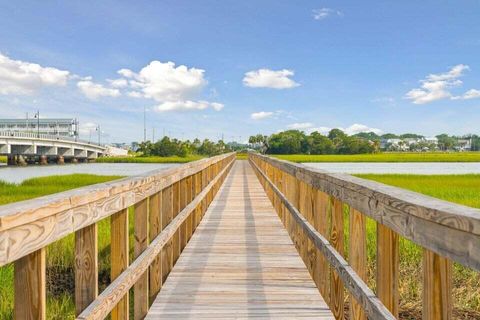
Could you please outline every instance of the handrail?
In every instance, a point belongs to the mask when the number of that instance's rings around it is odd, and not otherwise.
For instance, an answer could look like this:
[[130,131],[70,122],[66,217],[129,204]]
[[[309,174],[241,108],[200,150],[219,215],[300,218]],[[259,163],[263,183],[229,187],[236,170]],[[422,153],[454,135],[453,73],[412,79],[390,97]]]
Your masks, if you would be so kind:
[[264,173],[263,173],[255,162],[251,162],[254,169],[268,184],[291,214],[294,219],[301,227],[308,237],[322,253],[337,272],[347,288],[361,304],[370,319],[396,319],[381,302],[363,280],[359,277],[348,263],[332,246],[327,239],[320,234],[297,209],[290,203],[286,197]]
[[[332,173],[250,152],[249,159],[279,215],[286,226],[322,294],[330,296],[329,304],[337,319],[343,318],[343,284],[350,291],[353,297],[350,308],[354,314],[353,318],[362,318],[362,311],[370,317],[377,318],[372,312],[372,302],[368,300],[369,293],[363,285],[366,280],[366,243],[365,216],[377,221],[377,296],[393,316],[398,316],[399,235],[423,247],[423,313],[424,319],[450,318],[452,306],[451,298],[452,261],[480,271],[480,210],[425,196],[417,193],[344,174]],[[350,210],[350,224],[349,266],[343,258],[343,205],[348,205]],[[328,288],[328,268],[325,258],[335,270],[331,275],[330,288]]]
[[0,130],[0,137],[13,138],[32,138],[37,139],[52,140],[62,142],[70,142],[68,143],[75,142],[81,144],[89,145],[93,147],[99,147],[104,148],[106,144],[100,144],[85,140],[73,137],[55,135],[45,134],[38,134],[34,132],[28,132],[10,131]]
[[[235,160],[235,152],[188,163],[165,171],[154,171],[137,176],[81,188],[35,199],[0,206],[0,266],[14,262],[15,276],[15,317],[19,319],[28,318],[45,319],[46,266],[45,261],[45,247],[69,234],[75,233],[75,302],[77,315],[83,314],[87,318],[102,319],[112,308],[112,319],[121,319],[128,311],[128,288],[135,286],[135,318],[142,318],[148,310],[150,300],[154,298],[204,214]],[[111,216],[111,275],[113,283],[98,297],[97,222]],[[134,206],[134,249],[135,261],[128,268],[128,208]]]

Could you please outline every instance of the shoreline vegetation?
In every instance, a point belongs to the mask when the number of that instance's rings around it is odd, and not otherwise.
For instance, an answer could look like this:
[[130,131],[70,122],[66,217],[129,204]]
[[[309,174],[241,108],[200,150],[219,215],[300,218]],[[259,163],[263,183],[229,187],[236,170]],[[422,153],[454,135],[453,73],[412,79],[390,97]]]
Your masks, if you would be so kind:
[[184,157],[178,156],[168,156],[164,157],[160,156],[147,156],[113,157],[103,157],[96,159],[96,163],[185,163],[194,161],[199,160],[205,157],[201,155],[189,155]]
[[480,162],[480,152],[387,152],[383,153],[365,154],[343,155],[314,155],[292,154],[268,154],[268,156],[274,157],[280,159],[298,163],[317,162],[388,162],[392,163],[399,162]]

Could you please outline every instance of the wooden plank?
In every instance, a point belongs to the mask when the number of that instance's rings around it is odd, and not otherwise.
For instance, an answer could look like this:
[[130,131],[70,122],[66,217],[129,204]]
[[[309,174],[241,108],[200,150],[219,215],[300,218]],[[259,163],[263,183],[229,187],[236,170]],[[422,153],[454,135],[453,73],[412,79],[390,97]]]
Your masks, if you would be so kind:
[[75,232],[75,301],[76,315],[80,314],[98,295],[98,249],[97,224],[94,224]]
[[[309,238],[313,241],[315,245],[330,264],[338,273],[345,286],[351,295],[353,295],[362,306],[366,313],[369,319],[388,319],[392,320],[396,319],[375,295],[373,292],[357,274],[353,270],[345,259],[336,251],[328,240],[324,237],[303,217],[295,206],[274,186],[274,191],[281,199],[287,210],[290,214],[292,222],[297,224],[306,231]],[[265,180],[265,174],[259,170],[254,161],[250,162],[258,174]],[[268,180],[267,183],[272,184]]]
[[286,231],[251,168],[245,161],[236,161],[233,168],[189,243],[182,254],[152,307],[146,319],[329,319],[333,318],[328,306],[324,303]]
[[[111,278],[113,282],[121,273],[127,269],[129,262],[128,216],[128,209],[125,209],[111,216]],[[128,320],[129,314],[129,295],[127,291],[111,311],[111,320]]]
[[480,210],[455,204],[402,189],[363,179],[343,174],[330,173],[309,168],[303,165],[292,163],[255,154],[251,154],[251,158],[259,158],[268,163],[328,194],[335,197],[369,217],[388,227],[401,236],[421,246],[468,267],[480,270],[480,250],[477,245],[480,241]]
[[[162,197],[162,231],[166,228],[171,221],[172,215],[172,188],[171,186],[162,191]],[[172,247],[172,241],[169,241],[163,249],[161,254],[162,264],[162,283],[165,282],[173,264]]]
[[[367,281],[367,252],[366,217],[355,209],[350,208],[349,219],[349,233],[350,237],[349,242],[349,261],[351,266],[358,276],[365,282]],[[359,303],[350,295],[350,320],[366,320],[366,316]]]
[[[113,308],[148,269],[151,264],[158,255],[168,244],[180,226],[196,207],[205,197],[208,192],[212,187],[216,180],[215,180],[202,191],[194,201],[190,204],[170,223],[166,227],[150,244],[142,253],[138,258],[133,261],[131,265],[114,280],[104,291],[100,293],[96,300],[85,309],[77,318],[78,320],[97,319],[104,319]],[[228,171],[230,166],[223,170]],[[166,191],[165,189],[162,193],[163,195]]]
[[[329,199],[328,195],[315,189],[314,216],[314,228],[325,238],[329,238],[329,222],[331,214],[329,204]],[[314,277],[313,277],[321,294],[326,300],[329,303],[330,290],[329,285],[330,268],[328,262],[318,248],[316,248],[317,252],[317,268]]]
[[[336,198],[332,198],[333,207],[332,214],[331,228],[330,241],[333,248],[342,256],[344,252],[344,234],[343,211],[343,203]],[[343,284],[336,270],[331,269],[330,282],[330,306],[336,319],[344,319],[344,289]]]
[[423,255],[423,307],[422,318],[426,320],[443,319],[452,319],[452,265],[451,261],[428,250],[424,250]]
[[[160,192],[150,197],[149,202],[149,242],[153,241],[157,237],[161,230],[161,216],[160,212],[161,204],[161,198],[162,200],[161,192]],[[162,284],[161,261],[161,253],[154,260],[149,268],[149,299],[150,305],[157,295],[161,288]]]
[[389,228],[380,224],[377,224],[377,272],[376,276],[377,290],[377,295],[388,310],[396,317],[398,317],[398,311],[399,295],[398,291],[399,257],[399,236]]
[[[146,199],[141,201],[134,206],[134,259],[140,256],[148,246],[148,200]],[[134,319],[143,319],[147,314],[149,305],[148,284],[149,284],[148,277],[148,272],[144,272],[137,281],[134,286]]]
[[0,206],[0,266],[3,266],[87,226],[106,218],[160,191],[173,183],[202,170],[208,165],[225,158],[233,159],[233,154],[227,154],[185,164],[175,168],[105,183],[98,184],[30,200]]
[[14,305],[14,315],[15,319],[46,319],[46,276],[45,253],[45,249],[43,248],[32,253],[14,262],[14,288],[15,292]]

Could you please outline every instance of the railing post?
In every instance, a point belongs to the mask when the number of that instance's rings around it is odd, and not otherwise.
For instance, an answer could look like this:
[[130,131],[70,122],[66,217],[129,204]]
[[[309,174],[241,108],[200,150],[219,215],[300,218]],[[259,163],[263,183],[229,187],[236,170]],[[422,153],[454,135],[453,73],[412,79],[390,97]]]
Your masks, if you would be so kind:
[[377,222],[377,273],[376,277],[377,289],[377,295],[385,306],[394,316],[398,318],[398,303],[399,299],[398,294],[399,255],[399,236],[389,228]]
[[[343,211],[343,203],[336,198],[333,198],[332,222],[330,238],[331,244],[335,249],[339,253],[343,256],[344,252],[344,234]],[[344,290],[342,281],[340,279],[338,274],[335,270],[331,269],[330,285],[330,306],[336,319],[344,319]]]
[[[161,217],[160,213],[162,193],[161,191],[150,197],[149,202],[149,236],[150,242],[157,237],[161,230]],[[160,253],[152,263],[149,269],[149,282],[150,286],[149,291],[149,296],[150,304],[152,304],[155,298],[159,292],[161,288],[162,284],[161,267],[161,255]]]
[[14,303],[14,319],[37,319],[41,320],[46,319],[46,273],[45,248],[42,248],[14,262],[14,288],[15,292]]
[[[129,265],[129,249],[128,214],[128,209],[125,209],[111,216],[111,277],[112,281],[122,273]],[[129,318],[129,294],[127,293],[112,311],[111,316],[112,320],[124,320]]]
[[91,225],[81,229],[75,233],[75,297],[76,315],[78,315],[98,296],[98,253],[97,224],[95,223]]
[[[327,194],[321,191],[317,190],[316,192],[314,206],[314,224],[315,228],[321,235],[327,239],[329,238],[328,232],[329,230],[329,198]],[[314,276],[314,279],[319,289],[322,296],[323,296],[327,303],[329,303],[329,264],[322,253],[317,249],[317,267],[318,269]]]
[[443,319],[452,319],[452,264],[449,259],[442,257],[435,253],[424,248],[423,255],[423,307],[422,318],[426,320]]
[[[134,205],[134,258],[136,259],[148,246],[148,200],[147,198]],[[142,319],[147,315],[149,303],[148,288],[148,272],[145,272],[134,285],[134,320]]]
[[[165,229],[172,219],[172,200],[173,196],[172,191],[173,187],[169,186],[163,190],[162,195],[162,208],[161,212],[162,230]],[[170,240],[165,246],[162,250],[162,283],[164,283],[173,266],[173,262],[172,241]]]
[[[366,283],[367,278],[367,254],[366,231],[366,217],[358,211],[350,207],[349,220],[350,235],[349,246],[349,260],[350,264],[359,277]],[[350,320],[365,320],[366,318],[365,314],[361,306],[351,295],[350,298]]]
[[[178,214],[180,211],[180,194],[181,190],[180,185],[180,181],[177,181],[177,182],[173,184],[173,190],[172,217],[170,221],[174,219]],[[172,243],[173,261],[172,267],[173,267],[178,259],[180,254],[180,230],[176,230],[176,231],[172,239]]]

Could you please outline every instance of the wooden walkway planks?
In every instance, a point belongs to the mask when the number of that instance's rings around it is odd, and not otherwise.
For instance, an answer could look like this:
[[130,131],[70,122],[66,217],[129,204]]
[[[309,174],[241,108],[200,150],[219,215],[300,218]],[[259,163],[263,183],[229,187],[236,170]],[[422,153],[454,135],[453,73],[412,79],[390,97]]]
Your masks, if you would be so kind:
[[237,161],[192,238],[184,250],[145,319],[197,319],[202,318],[215,319],[270,318],[274,319],[293,318],[333,319],[333,315],[320,295],[313,281],[250,166],[247,161]]

